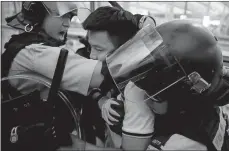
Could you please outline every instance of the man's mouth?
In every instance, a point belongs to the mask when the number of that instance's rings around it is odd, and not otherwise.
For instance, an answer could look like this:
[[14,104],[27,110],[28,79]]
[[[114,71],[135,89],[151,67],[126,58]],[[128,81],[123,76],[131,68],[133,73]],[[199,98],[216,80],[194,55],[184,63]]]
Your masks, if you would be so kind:
[[68,32],[66,31],[61,31],[60,34],[62,35],[64,35]]
[[60,32],[61,40],[64,40],[67,33],[67,31],[62,31]]

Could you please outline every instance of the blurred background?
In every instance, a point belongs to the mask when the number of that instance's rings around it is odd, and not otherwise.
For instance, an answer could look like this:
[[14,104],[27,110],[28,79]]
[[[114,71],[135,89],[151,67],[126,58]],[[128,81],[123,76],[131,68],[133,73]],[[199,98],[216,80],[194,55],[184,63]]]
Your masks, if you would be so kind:
[[[153,16],[156,20],[158,26],[159,25],[165,22],[176,19],[183,19],[190,20],[198,25],[203,25],[215,34],[219,40],[220,47],[222,48],[223,54],[229,61],[229,2],[223,1],[208,2],[206,1],[191,2],[187,1],[182,2],[182,1],[177,2],[177,1],[170,2],[166,1],[154,2],[155,1],[149,2],[123,2],[117,1],[117,4],[134,14],[140,14]],[[104,1],[89,1],[87,2],[78,2],[83,9],[81,9],[81,16],[73,18],[71,28],[69,29],[68,36],[72,45],[77,45],[73,39],[77,39],[77,36],[82,36],[86,35],[86,31],[83,30],[80,23],[84,20],[81,18],[86,16],[92,11],[101,6],[111,6],[112,2]],[[21,2],[18,1],[14,2],[9,1],[7,2],[1,2],[1,26],[2,34],[1,38],[2,42],[2,51],[4,51],[4,47],[5,42],[9,40],[10,36],[15,33],[18,33],[18,31],[6,26],[5,18],[14,14],[18,13],[21,9]]]

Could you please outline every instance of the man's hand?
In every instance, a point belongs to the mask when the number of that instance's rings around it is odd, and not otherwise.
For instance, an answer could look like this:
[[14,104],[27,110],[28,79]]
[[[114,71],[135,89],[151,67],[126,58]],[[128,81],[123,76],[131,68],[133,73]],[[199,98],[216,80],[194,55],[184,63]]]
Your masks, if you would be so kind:
[[124,106],[123,101],[112,98],[104,97],[99,100],[99,106],[100,106],[103,119],[110,125],[116,125],[122,122],[124,115]]

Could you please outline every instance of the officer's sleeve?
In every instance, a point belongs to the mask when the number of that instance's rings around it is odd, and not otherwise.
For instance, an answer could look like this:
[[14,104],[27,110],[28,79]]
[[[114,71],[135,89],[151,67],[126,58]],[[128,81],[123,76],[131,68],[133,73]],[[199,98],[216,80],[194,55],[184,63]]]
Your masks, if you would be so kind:
[[133,83],[130,83],[126,86],[124,94],[125,98],[124,104],[125,110],[125,115],[124,117],[122,131],[123,135],[127,135],[131,137],[146,138],[148,138],[152,136],[154,131],[154,124],[155,116],[148,106],[143,100],[143,95],[142,90],[133,85]]
[[[68,55],[64,72],[61,84],[61,87],[64,89],[77,92],[84,95],[87,95],[89,87],[93,72],[98,61],[84,58],[70,51]],[[34,54],[33,65],[33,69],[34,71],[51,79],[53,78],[54,73],[59,55],[61,48],[57,47],[52,47],[46,46],[39,44],[33,44],[29,46],[27,46],[27,50],[32,51]]]

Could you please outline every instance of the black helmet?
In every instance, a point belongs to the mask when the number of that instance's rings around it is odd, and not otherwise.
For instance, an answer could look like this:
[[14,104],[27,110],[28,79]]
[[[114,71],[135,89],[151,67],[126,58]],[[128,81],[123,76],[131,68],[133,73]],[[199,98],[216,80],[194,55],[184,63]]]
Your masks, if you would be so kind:
[[53,2],[49,2],[43,1],[45,2],[39,1],[24,1],[26,2],[22,2],[22,8],[21,12],[11,17],[6,18],[7,25],[17,29],[25,30],[27,32],[32,31],[33,27],[34,26],[35,26],[42,23],[47,13],[54,16],[60,17],[67,13],[74,13],[71,15],[77,15],[77,3],[69,2],[57,2],[59,1]]
[[129,41],[123,45],[117,50],[109,55],[106,59],[110,73],[120,91],[124,94],[124,88],[130,81],[135,83],[136,85],[145,90],[149,100],[149,98],[155,101],[161,101],[178,99],[179,100],[193,98],[201,96],[209,96],[215,92],[222,78],[223,72],[223,62],[222,53],[213,34],[202,26],[195,25],[190,22],[182,20],[175,20],[163,24],[155,28],[152,26],[146,26],[141,30]]

